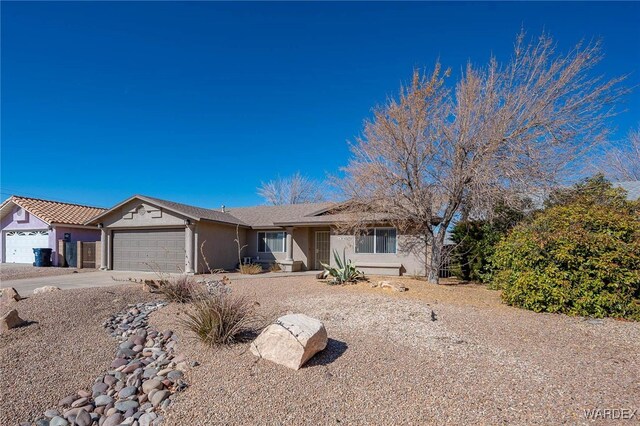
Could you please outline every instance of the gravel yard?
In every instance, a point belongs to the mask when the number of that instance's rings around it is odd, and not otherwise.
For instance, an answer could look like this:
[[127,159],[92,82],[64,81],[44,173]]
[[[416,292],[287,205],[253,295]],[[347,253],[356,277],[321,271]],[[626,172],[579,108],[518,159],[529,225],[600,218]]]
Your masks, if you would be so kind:
[[0,281],[6,281],[39,277],[64,275],[81,272],[92,272],[96,269],[80,269],[72,268],[50,267],[36,267],[26,264],[12,264],[2,263],[0,266]]
[[96,376],[105,371],[113,358],[117,343],[101,325],[106,318],[124,308],[127,304],[156,299],[154,295],[142,292],[138,285],[107,288],[94,288],[78,290],[68,290],[34,295],[18,302],[0,306],[0,313],[4,314],[10,308],[16,308],[21,318],[32,323],[27,326],[14,329],[0,335],[0,375],[2,382],[0,389],[0,425],[15,425],[23,421],[34,420],[46,410],[56,406],[60,399],[80,389],[90,389]]
[[[253,357],[246,344],[213,351],[190,337],[177,320],[186,307],[173,304],[151,314],[150,326],[160,329],[174,329],[180,337],[179,351],[200,364],[185,374],[190,388],[178,395],[166,414],[166,425],[247,424],[464,424],[534,424],[585,423],[583,409],[639,408],[640,396],[640,324],[610,320],[592,323],[579,318],[534,313],[504,306],[499,301],[498,293],[475,285],[435,286],[409,279],[400,279],[410,290],[403,294],[361,285],[343,287],[327,286],[310,277],[258,278],[232,282],[233,292],[254,296],[265,313],[276,315],[297,311],[322,319],[329,333],[329,347],[298,372]],[[108,367],[117,344],[100,325],[105,318],[130,303],[154,299],[131,286],[98,289],[70,290],[32,297],[16,304],[22,318],[39,322],[0,336],[2,385],[0,424],[12,424],[35,417],[72,391],[89,387],[97,375]],[[437,320],[432,322],[432,309]]]

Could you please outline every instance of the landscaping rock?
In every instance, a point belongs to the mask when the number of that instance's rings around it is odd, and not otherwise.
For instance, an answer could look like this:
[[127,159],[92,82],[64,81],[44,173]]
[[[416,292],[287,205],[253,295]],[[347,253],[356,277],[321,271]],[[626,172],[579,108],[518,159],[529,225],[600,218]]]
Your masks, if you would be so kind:
[[153,406],[157,406],[159,405],[170,395],[169,391],[165,390],[163,390],[155,392],[151,398],[151,402]]
[[68,426],[69,424],[69,422],[65,419],[59,416],[55,416],[57,417],[52,418],[49,423],[50,426]]
[[111,415],[102,423],[102,426],[116,426],[122,423],[124,419],[124,417],[119,413],[115,413]]
[[33,294],[49,293],[52,292],[60,291],[61,289],[55,286],[42,286],[44,287],[37,288],[33,290]]
[[26,322],[20,318],[16,309],[12,309],[3,316],[0,320],[0,331],[4,332],[22,325]]
[[58,416],[59,416],[60,413],[56,410],[55,409],[51,409],[44,412],[45,417],[52,418]]
[[20,301],[22,298],[15,289],[16,288],[10,287],[6,287],[8,288],[4,288],[0,289],[0,299],[3,303],[16,301]]
[[92,424],[92,420],[90,415],[88,411],[86,411],[83,409],[84,410],[80,410],[76,416],[75,420],[75,424],[78,426],[89,426]]
[[138,407],[139,405],[140,404],[136,401],[132,400],[128,400],[124,401],[119,401],[115,403],[115,407],[118,411],[125,412],[130,409],[134,409]]
[[109,385],[103,382],[98,382],[93,385],[92,390],[92,397],[96,397],[99,395],[105,394],[108,391]]
[[379,281],[378,284],[381,288],[389,288],[396,292],[404,292],[408,290],[406,287],[400,284],[389,282],[391,281]]
[[157,390],[161,390],[163,387],[163,383],[158,380],[153,379],[145,381],[142,385],[142,389],[145,394],[149,394],[152,390],[156,389]]
[[119,398],[125,399],[136,394],[138,390],[136,386],[128,386],[119,391],[118,394]]
[[314,355],[325,348],[328,340],[326,330],[321,321],[302,314],[291,314],[279,318],[269,326],[252,342],[250,349],[253,354],[281,365],[297,370],[303,365]]

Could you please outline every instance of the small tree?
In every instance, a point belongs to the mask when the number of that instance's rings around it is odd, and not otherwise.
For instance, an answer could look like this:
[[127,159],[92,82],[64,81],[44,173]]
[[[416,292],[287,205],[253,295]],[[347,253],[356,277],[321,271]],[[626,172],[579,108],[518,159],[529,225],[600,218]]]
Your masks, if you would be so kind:
[[611,147],[606,154],[604,159],[604,163],[601,168],[602,172],[611,179],[618,181],[631,181],[640,180],[640,128],[630,132],[626,140],[619,146]]
[[503,66],[493,57],[484,69],[469,64],[452,91],[444,85],[449,74],[438,63],[431,74],[414,73],[411,83],[401,89],[399,99],[389,99],[384,106],[375,109],[373,119],[365,122],[364,133],[351,147],[352,155],[341,184],[346,199],[352,200],[348,211],[353,229],[364,225],[365,212],[376,213],[403,233],[414,236],[411,250],[423,254],[428,281],[437,283],[442,251],[449,226],[464,211],[470,217],[489,218],[497,203],[517,207],[523,196],[555,185],[587,150],[605,140],[608,134],[606,120],[614,114],[613,104],[626,91],[619,86],[624,77],[608,80],[592,76],[591,70],[602,58],[599,43],[580,44],[565,55],[556,54],[552,39],[543,34],[537,41],[527,43],[522,33],[517,39],[512,59]]
[[279,177],[266,183],[263,182],[258,189],[258,195],[262,196],[267,203],[274,205],[297,204],[319,202],[326,199],[320,183],[300,174],[298,171],[290,177],[284,178]]

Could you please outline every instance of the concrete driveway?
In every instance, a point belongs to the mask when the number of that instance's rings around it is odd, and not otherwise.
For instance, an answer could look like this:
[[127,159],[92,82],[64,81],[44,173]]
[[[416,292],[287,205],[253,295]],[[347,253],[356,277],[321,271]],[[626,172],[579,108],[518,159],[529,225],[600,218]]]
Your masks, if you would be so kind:
[[49,285],[58,287],[61,289],[74,289],[92,287],[105,287],[126,284],[133,284],[127,279],[142,279],[140,278],[154,279],[158,278],[158,274],[151,272],[133,272],[111,271],[95,271],[52,276],[46,276],[13,280],[3,280],[1,284],[1,288],[11,287],[15,288],[20,295],[27,295],[32,294],[33,289]]

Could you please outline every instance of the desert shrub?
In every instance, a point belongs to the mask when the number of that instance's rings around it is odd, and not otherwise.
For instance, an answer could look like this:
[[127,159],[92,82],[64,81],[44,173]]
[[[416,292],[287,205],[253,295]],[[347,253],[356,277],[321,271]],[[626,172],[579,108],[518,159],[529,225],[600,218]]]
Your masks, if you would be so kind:
[[212,294],[194,301],[190,309],[180,321],[185,327],[196,335],[201,341],[210,346],[228,345],[248,339],[267,324],[265,318],[257,313],[257,303],[242,296],[237,296],[227,292],[221,292],[216,294]]
[[269,265],[269,271],[272,272],[277,272],[281,271],[281,268],[279,264],[274,262]]
[[346,259],[346,253],[344,250],[343,252],[342,260],[335,249],[334,252],[334,258],[337,266],[333,267],[326,264],[322,264],[323,267],[332,278],[332,284],[341,284],[349,282],[356,282],[365,279],[364,274],[360,271],[357,270],[356,265],[349,260]]
[[166,277],[159,280],[154,280],[156,290],[165,296],[169,301],[181,303],[187,303],[199,297],[202,292],[201,286],[197,284],[192,276],[184,275],[180,275],[178,276]]
[[532,219],[515,227],[505,239],[498,244],[491,260],[492,284],[502,290],[502,298],[508,304],[540,312],[554,312],[585,316],[602,317],[608,316],[640,320],[640,203],[626,201],[624,192],[613,188],[603,179],[597,177],[577,185],[572,193],[563,195],[564,202],[555,203]]
[[250,275],[263,273],[263,270],[262,265],[258,264],[240,264],[238,269],[240,273],[245,274],[250,274]]

